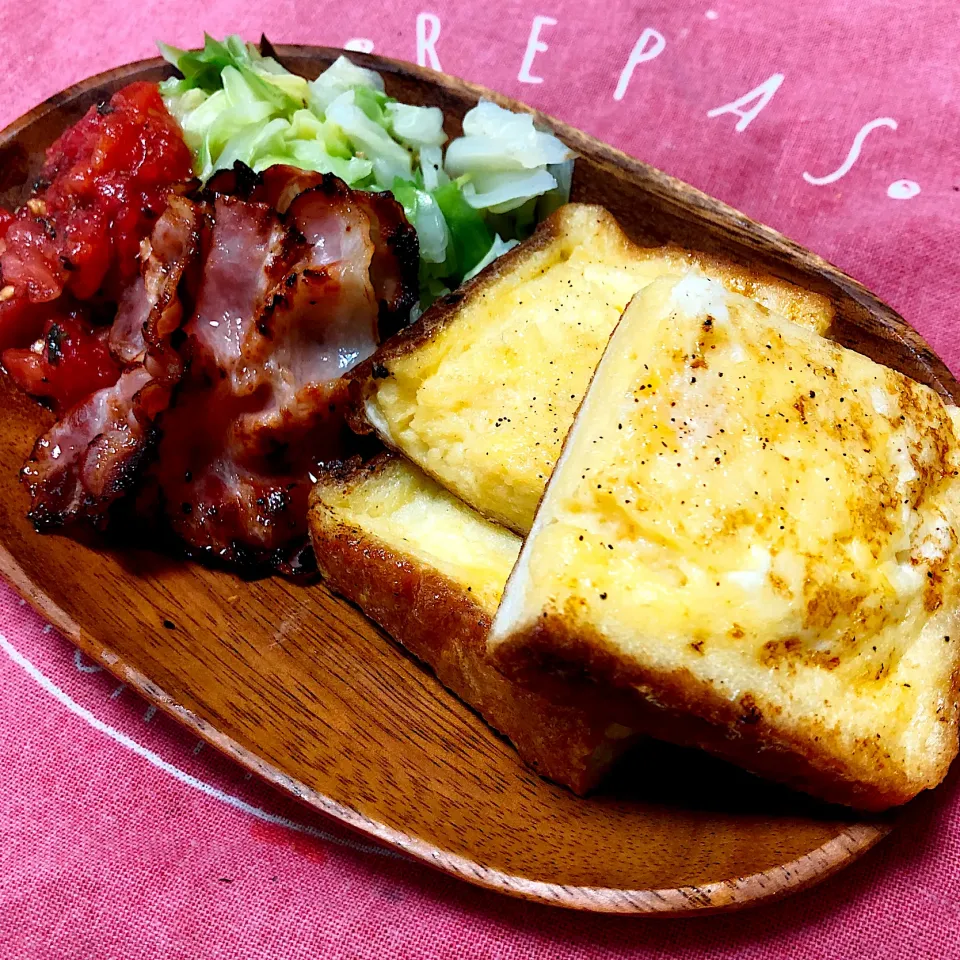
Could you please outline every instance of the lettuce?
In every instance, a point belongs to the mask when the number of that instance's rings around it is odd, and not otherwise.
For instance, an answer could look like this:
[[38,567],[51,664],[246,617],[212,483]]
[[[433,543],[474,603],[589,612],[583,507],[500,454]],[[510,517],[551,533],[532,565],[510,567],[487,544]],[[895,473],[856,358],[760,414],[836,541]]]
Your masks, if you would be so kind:
[[438,107],[421,107],[394,102],[386,103],[386,112],[390,130],[396,139],[409,146],[421,149],[428,147],[440,148],[445,143],[447,138],[443,128],[443,113]]
[[205,35],[203,49],[189,52],[159,42],[161,53],[182,75],[160,83],[161,93],[194,155],[195,172],[203,181],[240,161],[258,172],[278,163],[338,176],[354,188],[392,191],[417,232],[420,245],[420,309],[474,275],[532,231],[538,222],[568,199],[573,155],[558,139],[537,129],[530,115],[513,113],[483,100],[463,119],[463,136],[448,144],[441,109],[400,103],[386,93],[383,78],[341,56],[313,82],[288,72],[278,61],[232,35],[221,42]]
[[327,106],[348,90],[365,90],[381,94],[385,97],[383,80],[377,73],[354,65],[345,57],[340,57],[310,85],[311,107],[321,114],[326,110]]
[[342,132],[353,149],[355,155],[365,156],[371,160],[378,187],[386,188],[397,179],[411,180],[413,171],[413,159],[410,151],[392,138],[385,126],[373,119],[361,108],[354,90],[346,90],[327,106],[325,113],[326,121],[332,124]]
[[[550,134],[537,130],[530,115],[513,113],[489,101],[482,101],[463,118],[464,136],[451,143],[447,149],[445,165],[450,176],[470,178],[464,192],[468,203],[475,208],[500,215],[518,209],[532,199],[550,194],[565,203],[569,195],[569,175],[565,175],[564,165],[570,162],[573,153],[559,140]],[[562,173],[563,186],[554,173]]]

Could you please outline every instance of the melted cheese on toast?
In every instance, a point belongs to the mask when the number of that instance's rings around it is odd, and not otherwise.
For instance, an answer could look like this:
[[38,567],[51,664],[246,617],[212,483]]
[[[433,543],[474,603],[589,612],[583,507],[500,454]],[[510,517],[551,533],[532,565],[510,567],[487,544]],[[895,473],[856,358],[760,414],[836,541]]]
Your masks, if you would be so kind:
[[525,645],[590,663],[605,661],[652,697],[707,718],[723,707],[838,775],[903,799],[939,781],[956,749],[960,565],[960,462],[954,412],[929,388],[791,323],[697,272],[652,283],[628,307],[592,382],[509,584],[488,642],[503,664],[521,655]]
[[364,368],[363,402],[366,419],[384,439],[480,512],[522,534],[526,532],[590,378],[623,309],[636,292],[659,277],[680,272],[694,264],[735,292],[746,294],[800,324],[823,333],[832,321],[832,308],[825,298],[722,260],[673,248],[640,248],[627,239],[611,216],[600,207],[570,204],[549,219],[534,238],[504,258],[470,287],[448,317],[424,334],[435,313],[388,345]]
[[503,589],[519,553],[521,541],[515,534],[485,519],[439,486],[410,463],[398,457],[388,459],[381,468],[365,477],[362,482],[342,484],[326,480],[316,487],[315,505],[335,515],[338,523],[352,525],[376,538],[412,561],[435,569],[464,591],[470,591],[473,600],[492,616],[500,601]]

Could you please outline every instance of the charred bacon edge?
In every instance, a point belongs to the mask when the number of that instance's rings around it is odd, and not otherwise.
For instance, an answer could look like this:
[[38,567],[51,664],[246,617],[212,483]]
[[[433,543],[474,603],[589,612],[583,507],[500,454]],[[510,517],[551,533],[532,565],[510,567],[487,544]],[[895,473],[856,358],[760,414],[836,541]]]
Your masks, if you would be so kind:
[[[102,525],[113,502],[135,485],[147,462],[155,453],[162,432],[162,411],[173,404],[172,398],[190,358],[183,327],[194,314],[196,305],[183,296],[190,264],[206,259],[201,252],[207,241],[201,224],[211,225],[210,202],[240,200],[269,206],[286,229],[282,254],[274,259],[276,279],[267,285],[267,302],[253,305],[260,333],[267,337],[272,312],[299,283],[310,281],[317,268],[300,269],[305,239],[296,227],[294,206],[304,194],[315,192],[354,203],[370,222],[373,251],[370,270],[378,301],[380,340],[405,324],[406,315],[417,296],[419,253],[415,229],[407,223],[401,206],[389,195],[357,192],[331,174],[318,174],[278,166],[259,174],[238,163],[233,170],[218,173],[204,188],[193,184],[175,193],[198,204],[198,224],[188,241],[189,253],[177,258],[172,267],[178,275],[174,285],[165,285],[144,324],[143,334],[150,346],[144,359],[166,364],[167,372],[143,387],[132,399],[131,415],[143,431],[131,448],[110,467],[99,497],[85,496],[73,513]],[[297,537],[279,547],[261,549],[235,538],[224,551],[213,546],[196,546],[178,538],[185,555],[208,563],[229,564],[252,576],[273,568],[295,576],[309,571],[309,544]],[[82,483],[82,464],[103,436],[101,432],[78,455],[73,467],[57,479],[49,497],[35,503],[29,515],[39,531],[64,525],[72,516],[55,508],[73,474],[75,483]],[[176,293],[185,299],[178,328],[168,333],[160,327]],[[385,277],[393,283],[393,291],[377,281]],[[34,449],[33,462],[39,453],[42,437]],[[374,262],[384,264],[378,272]]]

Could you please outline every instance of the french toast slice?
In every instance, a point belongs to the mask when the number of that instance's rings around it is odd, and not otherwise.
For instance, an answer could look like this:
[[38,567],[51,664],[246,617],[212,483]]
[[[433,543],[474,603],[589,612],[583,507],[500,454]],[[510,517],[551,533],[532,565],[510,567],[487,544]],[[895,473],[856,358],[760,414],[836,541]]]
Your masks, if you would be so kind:
[[899,804],[941,781],[957,750],[960,620],[960,461],[954,411],[931,389],[783,319],[692,270],[681,279],[660,279],[635,297],[610,340],[543,498],[489,635],[489,652],[506,673],[528,684],[546,686],[559,664],[636,693],[638,701],[662,714],[657,736],[702,748],[822,798],[873,811]]
[[310,528],[321,573],[335,590],[354,602],[396,640],[433,669],[438,679],[514,743],[522,759],[540,774],[581,794],[590,790],[638,735],[631,726],[635,712],[628,695],[599,691],[592,684],[568,682],[553,697],[520,688],[496,670],[486,654],[486,634],[508,576],[519,552],[521,542],[515,534],[491,523],[439,487],[410,462],[386,452],[367,464],[322,474],[313,492],[310,509]]
[[353,426],[361,432],[375,429],[387,446],[400,451],[482,514],[525,535],[589,379],[626,304],[639,289],[661,276],[680,273],[694,264],[735,292],[746,294],[794,321],[824,334],[834,314],[828,299],[725,260],[672,247],[642,248],[629,241],[608,211],[596,206],[569,204],[542,223],[532,238],[495,262],[478,277],[437,304],[352,373],[354,405]]

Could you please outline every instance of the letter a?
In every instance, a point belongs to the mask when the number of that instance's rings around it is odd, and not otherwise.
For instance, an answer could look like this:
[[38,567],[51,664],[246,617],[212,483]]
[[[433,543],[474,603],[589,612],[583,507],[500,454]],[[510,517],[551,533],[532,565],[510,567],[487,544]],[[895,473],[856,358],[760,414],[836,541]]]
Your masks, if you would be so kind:
[[[743,96],[736,100],[708,111],[707,116],[714,117],[727,113],[735,114],[740,118],[734,127],[737,132],[742,132],[768,104],[784,80],[784,75],[777,73]],[[755,101],[754,105],[745,110],[743,109]]]
[[617,101],[622,100],[626,92],[635,68],[639,64],[656,58],[665,49],[665,38],[657,31],[651,28],[645,28],[633,48],[627,62],[620,75],[613,97]]
[[[441,66],[435,50],[435,45],[440,36],[441,22],[435,14],[429,13],[419,13],[416,20],[416,41],[417,63],[421,66],[427,66],[428,62],[430,67],[440,72]],[[429,26],[429,33],[426,31]]]

